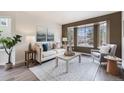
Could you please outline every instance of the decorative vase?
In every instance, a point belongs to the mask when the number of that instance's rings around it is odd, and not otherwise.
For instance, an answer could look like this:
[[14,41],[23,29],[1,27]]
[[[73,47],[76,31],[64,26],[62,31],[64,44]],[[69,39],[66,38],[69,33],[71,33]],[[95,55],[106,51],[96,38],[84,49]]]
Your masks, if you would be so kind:
[[72,50],[72,48],[70,44],[67,48],[65,53],[63,54],[66,56],[74,56],[75,54]]

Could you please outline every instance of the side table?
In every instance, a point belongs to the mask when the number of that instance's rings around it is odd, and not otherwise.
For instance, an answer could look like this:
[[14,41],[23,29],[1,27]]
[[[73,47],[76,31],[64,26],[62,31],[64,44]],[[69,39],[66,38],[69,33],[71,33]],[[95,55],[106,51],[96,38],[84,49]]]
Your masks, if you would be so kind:
[[107,61],[107,72],[113,75],[118,75],[119,74],[119,70],[117,66],[117,62],[120,61],[121,61],[121,59],[117,57],[113,56],[106,56],[103,58],[107,59],[108,63]]
[[31,62],[35,62],[36,60],[36,51],[25,51],[25,67],[26,65],[28,69],[29,66],[30,61]]

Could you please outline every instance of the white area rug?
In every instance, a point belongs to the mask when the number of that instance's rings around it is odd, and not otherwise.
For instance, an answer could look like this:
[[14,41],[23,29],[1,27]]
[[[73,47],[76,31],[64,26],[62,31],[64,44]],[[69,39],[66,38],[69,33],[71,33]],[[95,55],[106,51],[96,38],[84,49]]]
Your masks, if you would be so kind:
[[78,80],[85,81],[89,81],[94,80],[95,76],[99,66],[99,64],[95,63],[93,63],[92,59],[89,57],[83,57],[82,55],[81,62],[81,63],[78,62],[78,58],[76,58],[73,60],[69,62],[69,72],[67,73],[65,73],[66,69],[66,66],[65,61],[59,60],[59,65],[56,69],[55,67],[56,63],[56,60],[52,60],[45,63],[41,65],[36,66],[29,69],[36,75],[36,76],[39,80],[44,81],[80,81]]

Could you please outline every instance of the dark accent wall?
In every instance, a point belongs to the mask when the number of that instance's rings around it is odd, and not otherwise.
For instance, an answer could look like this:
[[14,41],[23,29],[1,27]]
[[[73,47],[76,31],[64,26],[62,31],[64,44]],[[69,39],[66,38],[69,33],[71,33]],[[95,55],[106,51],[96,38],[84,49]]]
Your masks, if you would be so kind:
[[[121,51],[122,53],[121,48],[122,43],[121,45],[121,39],[122,35],[121,37],[122,30],[121,17],[122,19],[121,14],[121,12],[118,12],[110,14],[97,17],[88,19],[75,22],[71,23],[65,24],[62,25],[62,37],[66,37],[67,35],[67,29],[68,27],[72,27],[86,24],[95,23],[102,21],[107,21],[108,23],[109,34],[111,35],[109,35],[110,39],[109,37],[110,41],[110,44],[117,44],[117,49],[116,56],[121,57]],[[74,50],[77,51],[83,52],[90,53],[91,48],[81,47],[77,47],[76,44],[77,40],[76,35],[76,31],[75,33],[75,43]],[[94,48],[97,48],[97,33],[97,26],[94,26],[94,29],[95,29],[94,32],[94,37],[95,35],[94,40]],[[74,29],[76,30],[76,28]]]

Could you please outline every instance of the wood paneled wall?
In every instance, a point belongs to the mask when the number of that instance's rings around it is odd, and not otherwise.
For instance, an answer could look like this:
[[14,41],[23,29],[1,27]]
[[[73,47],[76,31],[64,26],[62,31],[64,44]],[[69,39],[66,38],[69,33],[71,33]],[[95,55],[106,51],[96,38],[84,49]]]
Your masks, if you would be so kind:
[[[121,40],[122,36],[121,34],[122,32],[122,25],[121,18],[122,20],[121,12],[118,12],[110,14],[97,17],[88,19],[75,22],[71,23],[65,24],[62,25],[62,37],[66,37],[67,35],[67,29],[68,27],[72,27],[82,25],[93,23],[96,23],[101,21],[105,21],[109,22],[109,31],[110,35],[109,36],[110,44],[117,44],[117,49],[116,56],[121,57],[122,48],[121,50],[122,44]],[[76,46],[77,38],[76,40],[76,35],[74,35],[75,37],[75,45],[74,47],[75,51],[86,52],[86,53],[90,53],[91,48],[82,47],[78,47]],[[94,32],[95,37],[94,40],[94,48],[98,47],[97,46],[97,32],[95,32],[96,30]]]

